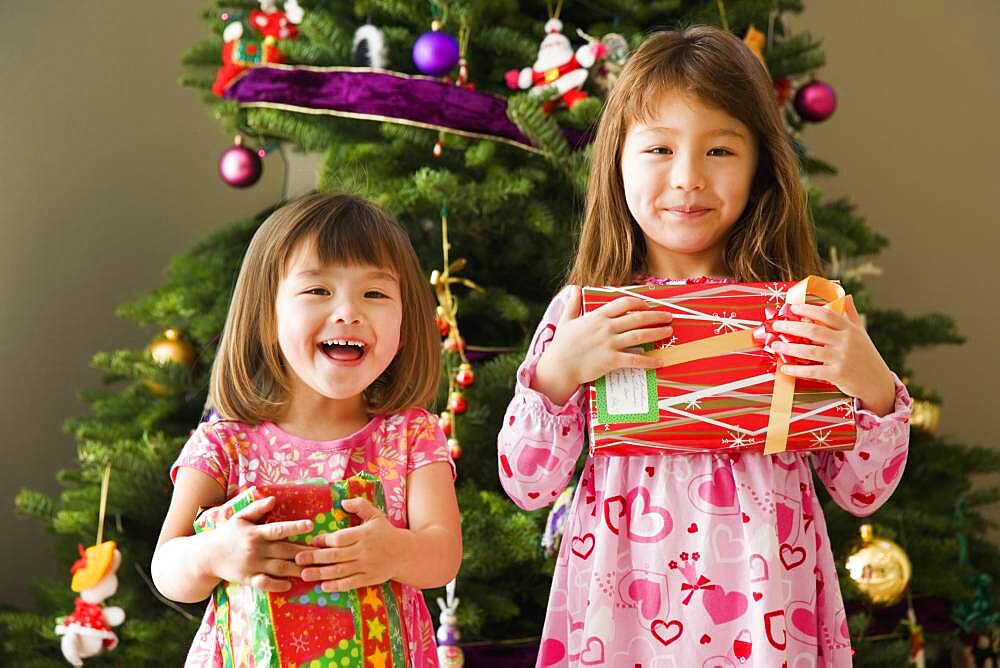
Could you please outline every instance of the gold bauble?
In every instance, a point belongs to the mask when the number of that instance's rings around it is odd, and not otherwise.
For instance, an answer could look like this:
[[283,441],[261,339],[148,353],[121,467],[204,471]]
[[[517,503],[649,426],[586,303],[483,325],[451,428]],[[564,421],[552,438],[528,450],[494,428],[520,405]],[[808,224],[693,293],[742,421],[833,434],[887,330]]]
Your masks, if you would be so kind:
[[[167,329],[161,338],[150,344],[147,350],[155,363],[162,365],[171,363],[188,368],[193,366],[196,356],[196,352],[194,346],[182,336],[180,331],[173,329]],[[169,388],[161,384],[146,380],[147,387],[156,394],[165,395],[171,392]]]
[[182,333],[174,329],[166,329],[162,338],[149,345],[149,352],[155,362],[159,364],[173,363],[182,366],[189,367],[193,365],[195,358],[195,349],[191,343],[182,338]]
[[900,600],[908,585],[912,574],[912,565],[907,555],[899,545],[887,539],[874,538],[872,526],[864,523],[860,528],[862,545],[847,557],[845,565],[851,578],[872,603],[878,605],[890,605]]
[[910,419],[911,425],[925,430],[933,434],[937,429],[940,417],[940,405],[929,401],[914,399],[912,403],[912,411]]

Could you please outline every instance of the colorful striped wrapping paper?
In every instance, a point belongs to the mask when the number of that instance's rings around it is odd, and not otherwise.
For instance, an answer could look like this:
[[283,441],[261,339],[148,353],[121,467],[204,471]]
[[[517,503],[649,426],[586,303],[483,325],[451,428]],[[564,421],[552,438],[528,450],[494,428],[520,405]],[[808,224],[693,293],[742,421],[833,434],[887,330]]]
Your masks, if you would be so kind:
[[[399,583],[389,582],[346,592],[324,593],[319,583],[290,578],[292,589],[281,593],[267,593],[253,587],[227,582],[219,583],[214,592],[216,633],[223,641],[223,659],[225,668],[284,668],[292,666],[362,667],[370,657],[387,668],[408,666],[407,639],[401,604],[402,594]],[[194,522],[196,533],[213,529],[256,500],[270,496],[276,496],[276,504],[265,521],[311,519],[314,523],[313,531],[288,539],[293,542],[308,544],[314,536],[359,524],[357,516],[344,512],[340,504],[346,498],[362,496],[384,511],[385,503],[382,486],[377,477],[363,472],[345,480],[329,483],[324,480],[311,480],[296,484],[262,485],[248,487],[221,506],[204,510]]]
[[[775,357],[756,342],[738,349],[651,370],[627,368],[614,371],[588,385],[591,454],[626,455],[720,452],[763,452],[768,429],[775,378]],[[583,289],[584,313],[625,295],[642,298],[673,314],[673,337],[646,347],[647,351],[669,348],[722,335],[736,336],[759,329],[765,319],[765,308],[773,311],[784,305],[795,282],[746,283],[697,282]],[[782,450],[791,452],[851,449],[856,439],[853,400],[827,382],[795,378],[787,439],[782,440]],[[809,303],[824,302],[810,297]]]

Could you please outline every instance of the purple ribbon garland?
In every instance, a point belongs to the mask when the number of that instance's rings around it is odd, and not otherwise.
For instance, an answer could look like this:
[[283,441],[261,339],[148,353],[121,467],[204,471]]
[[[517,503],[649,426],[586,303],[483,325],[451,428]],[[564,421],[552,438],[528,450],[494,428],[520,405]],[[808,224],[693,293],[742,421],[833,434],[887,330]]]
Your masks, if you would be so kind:
[[[324,68],[268,64],[252,68],[233,81],[224,94],[225,98],[238,101],[244,106],[274,107],[293,111],[335,115],[408,124],[509,143],[531,150],[536,148],[507,116],[507,100],[502,97],[431,78],[365,68],[330,67]],[[593,138],[592,133],[563,126],[562,133],[572,149],[584,148]]]

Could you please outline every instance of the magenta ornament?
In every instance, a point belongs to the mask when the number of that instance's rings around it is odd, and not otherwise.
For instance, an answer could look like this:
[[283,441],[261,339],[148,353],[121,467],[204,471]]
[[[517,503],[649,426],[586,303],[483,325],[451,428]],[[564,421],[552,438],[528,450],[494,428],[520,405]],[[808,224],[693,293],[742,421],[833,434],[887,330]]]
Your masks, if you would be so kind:
[[413,46],[412,55],[414,63],[421,72],[430,76],[442,76],[455,68],[459,60],[459,44],[455,37],[448,33],[440,30],[425,33],[418,37]]
[[793,102],[794,107],[801,120],[809,122],[821,122],[829,118],[835,112],[837,101],[836,93],[831,85],[821,81],[813,80],[800,88],[796,93]]
[[253,185],[258,181],[262,173],[262,164],[260,156],[255,152],[238,143],[227,149],[221,154],[219,162],[219,174],[224,182],[234,188],[245,188]]

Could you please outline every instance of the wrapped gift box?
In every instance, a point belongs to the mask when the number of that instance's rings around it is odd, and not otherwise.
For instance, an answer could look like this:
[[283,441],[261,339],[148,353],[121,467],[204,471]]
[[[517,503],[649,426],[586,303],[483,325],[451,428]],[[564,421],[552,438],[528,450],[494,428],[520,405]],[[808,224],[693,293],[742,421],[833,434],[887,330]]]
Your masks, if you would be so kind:
[[[279,593],[267,593],[253,587],[227,582],[220,583],[213,593],[216,610],[216,631],[223,644],[224,665],[228,667],[281,668],[291,665],[365,666],[365,657],[379,657],[380,665],[400,667],[408,665],[407,641],[402,612],[401,586],[393,581],[346,592],[327,593],[322,590],[319,582],[306,582],[298,578],[290,578],[291,590]],[[196,533],[213,529],[256,500],[270,496],[276,497],[275,505],[265,518],[267,522],[308,519],[314,522],[312,531],[292,537],[289,541],[309,544],[314,536],[359,524],[358,517],[342,510],[343,499],[362,496],[384,511],[385,503],[382,487],[377,477],[362,473],[346,480],[330,483],[323,480],[306,481],[300,484],[260,485],[248,487],[221,506],[208,509],[199,514],[194,523]]]
[[610,288],[583,288],[584,312],[589,312],[623,295],[641,298],[673,314],[673,337],[647,346],[645,353],[665,358],[669,365],[653,370],[628,368],[614,371],[588,386],[591,453],[616,455],[743,451],[767,452],[851,449],[857,440],[852,399],[827,382],[792,378],[776,371],[776,359],[768,344],[777,336],[767,324],[777,318],[799,319],[789,313],[786,304],[806,302],[824,304],[842,313],[844,292],[838,284],[815,277],[800,282],[744,283],[702,282]]

